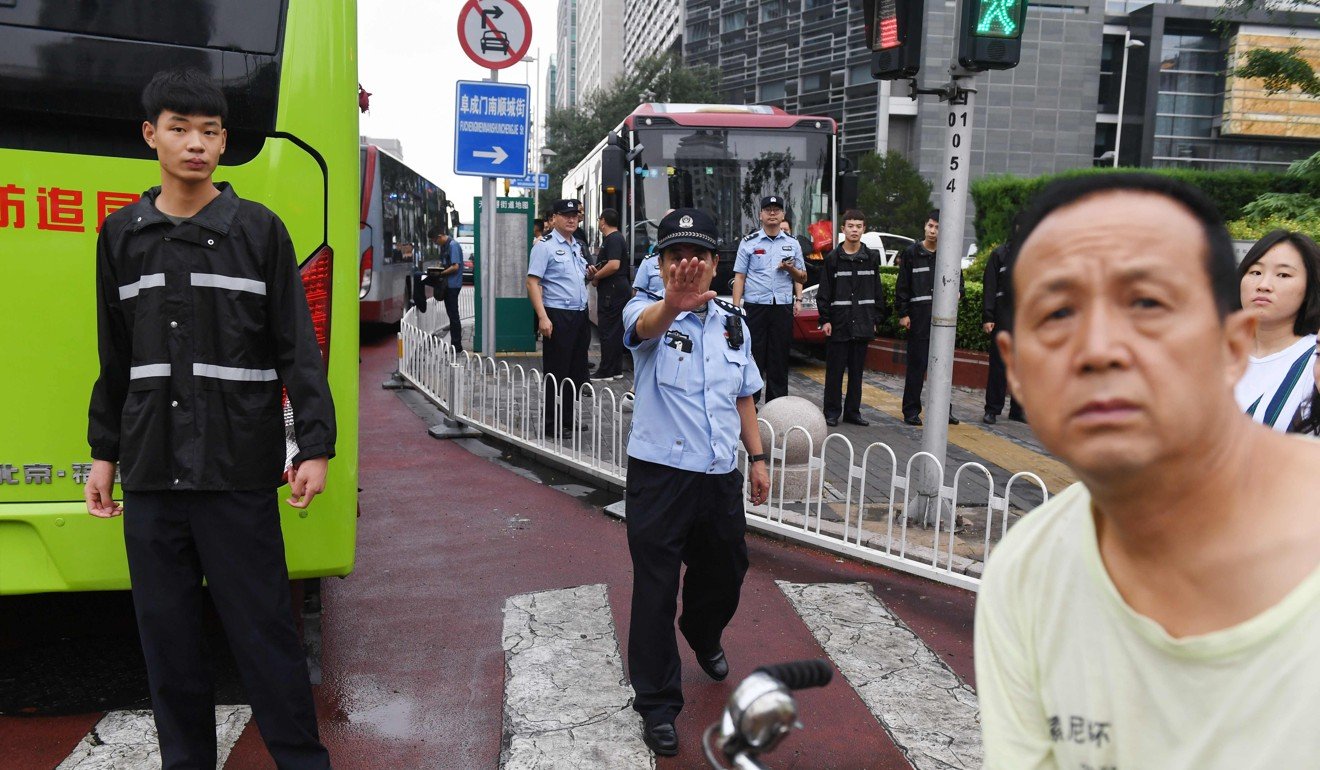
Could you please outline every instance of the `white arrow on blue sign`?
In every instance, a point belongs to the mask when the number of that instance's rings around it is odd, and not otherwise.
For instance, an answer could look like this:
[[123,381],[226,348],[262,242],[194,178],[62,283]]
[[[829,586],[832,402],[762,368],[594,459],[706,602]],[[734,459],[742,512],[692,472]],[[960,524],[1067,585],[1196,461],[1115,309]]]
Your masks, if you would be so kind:
[[528,147],[530,104],[530,89],[528,85],[490,82],[459,81],[457,85],[454,170],[456,174],[489,177],[517,178],[526,175]]

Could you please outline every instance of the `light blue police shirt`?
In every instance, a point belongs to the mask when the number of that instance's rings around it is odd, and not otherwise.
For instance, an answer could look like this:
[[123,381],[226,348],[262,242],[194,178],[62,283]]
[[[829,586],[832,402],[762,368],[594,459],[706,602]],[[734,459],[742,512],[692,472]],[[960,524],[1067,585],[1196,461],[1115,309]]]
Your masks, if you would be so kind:
[[749,353],[752,340],[744,322],[744,342],[738,350],[730,349],[725,336],[725,320],[729,313],[710,301],[704,326],[699,315],[688,311],[677,316],[668,331],[684,333],[692,342],[691,352],[683,352],[677,342],[665,336],[641,341],[635,337],[635,328],[642,311],[657,300],[640,291],[624,308],[624,342],[633,354],[635,403],[628,445],[628,456],[698,473],[723,474],[735,469],[737,447],[741,439],[741,420],[736,407],[736,399],[752,395],[763,387],[763,381]]
[[543,297],[543,305],[548,308],[571,310],[582,310],[587,307],[586,272],[586,262],[582,254],[580,243],[571,238],[566,239],[555,229],[550,234],[543,237],[534,244],[530,253],[527,275],[540,277]]
[[659,271],[658,263],[659,255],[652,255],[645,258],[640,264],[633,283],[633,287],[664,296],[664,283]]
[[735,261],[734,272],[746,275],[742,302],[757,304],[791,304],[793,300],[793,279],[787,271],[777,269],[784,257],[792,257],[794,266],[800,270],[805,270],[805,261],[798,241],[781,230],[773,239],[762,228],[748,235],[740,242]]

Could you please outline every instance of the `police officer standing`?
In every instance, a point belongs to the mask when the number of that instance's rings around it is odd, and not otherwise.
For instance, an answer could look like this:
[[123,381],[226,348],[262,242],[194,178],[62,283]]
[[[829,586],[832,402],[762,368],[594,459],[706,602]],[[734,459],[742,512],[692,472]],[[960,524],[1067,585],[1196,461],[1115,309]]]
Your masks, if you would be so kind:
[[784,218],[783,198],[771,194],[760,201],[761,228],[747,235],[739,245],[735,261],[732,291],[733,303],[745,309],[753,347],[752,353],[765,382],[765,402],[788,394],[788,362],[792,333],[793,317],[799,312],[801,287],[806,278],[805,262],[799,242],[781,229]]
[[634,574],[628,652],[629,671],[636,695],[633,706],[644,718],[644,741],[656,754],[673,755],[679,750],[674,721],[683,705],[679,656],[674,628],[681,565],[688,565],[682,586],[684,611],[677,623],[703,671],[718,682],[730,672],[721,641],[722,632],[735,613],[748,564],[743,501],[744,478],[736,466],[738,441],[748,450],[751,466],[750,499],[754,505],[766,501],[769,485],[753,398],[763,383],[748,353],[751,341],[738,308],[718,300],[709,288],[717,266],[715,220],[702,211],[685,207],[666,215],[659,224],[660,269],[666,280],[664,297],[642,290],[624,307],[624,343],[634,353],[636,402],[628,447],[626,527]]
[[[869,342],[876,336],[876,327],[888,311],[880,275],[881,256],[860,241],[866,225],[861,211],[853,209],[844,213],[841,221],[845,240],[826,256],[817,296],[819,322],[827,337],[827,360],[823,412],[828,426],[836,426],[840,420],[865,427],[870,424],[861,415],[862,374]],[[842,381],[846,369],[848,376],[847,396],[841,405]]]
[[[543,341],[543,372],[545,376],[545,432],[547,437],[555,437],[557,426],[565,431],[572,430],[575,390],[587,382],[589,370],[587,358],[591,337],[587,306],[586,282],[594,275],[595,268],[587,265],[582,244],[574,236],[582,217],[582,203],[575,199],[560,199],[552,204],[551,231],[535,243],[530,254],[526,282],[527,292],[537,318],[538,331]],[[565,380],[572,380],[574,390],[566,387]],[[556,410],[556,394],[561,402]]]
[[[924,227],[924,240],[910,245],[900,256],[900,267],[896,284],[895,303],[900,325],[907,330],[906,371],[902,408],[905,424],[921,426],[922,401],[921,396],[928,365],[936,255],[939,230],[939,210],[934,210],[929,214]],[[958,424],[959,420],[950,413],[948,422],[952,425]],[[959,297],[964,293],[961,272],[959,278]]]

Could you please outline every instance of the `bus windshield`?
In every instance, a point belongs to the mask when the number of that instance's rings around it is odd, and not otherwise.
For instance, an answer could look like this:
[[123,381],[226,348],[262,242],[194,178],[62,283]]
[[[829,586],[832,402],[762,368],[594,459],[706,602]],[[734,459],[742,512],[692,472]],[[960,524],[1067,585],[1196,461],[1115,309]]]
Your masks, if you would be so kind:
[[722,249],[732,249],[743,236],[760,226],[759,203],[764,196],[779,195],[785,199],[785,212],[795,235],[805,235],[808,224],[831,218],[829,180],[831,137],[828,133],[784,130],[669,127],[637,130],[636,142],[645,147],[634,164],[636,210],[634,247],[644,251],[655,238],[658,222],[670,208],[693,207],[709,211],[719,224]]

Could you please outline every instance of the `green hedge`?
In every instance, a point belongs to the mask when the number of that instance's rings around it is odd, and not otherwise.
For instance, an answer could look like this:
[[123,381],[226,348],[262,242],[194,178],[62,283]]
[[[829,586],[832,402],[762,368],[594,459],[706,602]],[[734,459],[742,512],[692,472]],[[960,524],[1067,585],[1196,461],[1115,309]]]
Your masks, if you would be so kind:
[[[989,338],[982,330],[982,283],[965,280],[965,293],[959,305],[956,344],[958,348],[983,352],[988,352]],[[897,317],[894,313],[897,275],[882,271],[881,280],[884,286],[889,313],[879,326],[880,336],[904,340],[908,333],[899,326]]]
[[[975,207],[975,227],[978,244],[1003,242],[1008,236],[1012,217],[1026,206],[1035,194],[1052,181],[1095,174],[1113,173],[1116,169],[1077,169],[1057,174],[1031,178],[997,175],[981,178],[972,184],[971,192]],[[1240,219],[1243,207],[1265,192],[1291,193],[1309,191],[1305,181],[1273,172],[1229,171],[1202,171],[1190,169],[1141,169],[1148,172],[1174,177],[1200,189],[1215,204],[1225,221]]]

